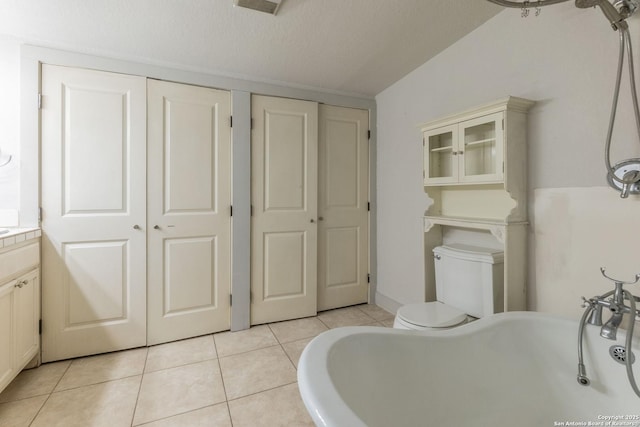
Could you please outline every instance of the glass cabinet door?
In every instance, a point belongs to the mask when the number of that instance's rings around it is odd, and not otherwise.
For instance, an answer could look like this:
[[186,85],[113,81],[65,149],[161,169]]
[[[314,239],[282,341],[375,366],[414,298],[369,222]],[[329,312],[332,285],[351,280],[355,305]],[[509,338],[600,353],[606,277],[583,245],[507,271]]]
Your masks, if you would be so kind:
[[424,154],[424,185],[433,185],[445,183],[457,182],[458,178],[458,150],[457,146],[458,134],[458,126],[454,125],[423,132]]
[[501,181],[503,177],[503,113],[497,113],[460,123],[459,128],[460,135],[459,146],[460,169],[459,182],[482,182]]

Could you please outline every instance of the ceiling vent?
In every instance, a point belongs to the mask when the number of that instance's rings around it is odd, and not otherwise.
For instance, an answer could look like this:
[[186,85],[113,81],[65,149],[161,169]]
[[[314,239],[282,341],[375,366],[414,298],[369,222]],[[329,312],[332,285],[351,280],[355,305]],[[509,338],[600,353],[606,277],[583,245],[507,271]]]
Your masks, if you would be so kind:
[[254,10],[271,14],[275,16],[283,0],[234,0],[234,5]]

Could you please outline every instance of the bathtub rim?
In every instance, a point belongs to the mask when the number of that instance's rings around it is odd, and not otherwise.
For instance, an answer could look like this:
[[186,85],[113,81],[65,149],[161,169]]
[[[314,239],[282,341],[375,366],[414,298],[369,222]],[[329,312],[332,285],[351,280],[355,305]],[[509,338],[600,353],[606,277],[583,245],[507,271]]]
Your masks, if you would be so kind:
[[[470,335],[480,330],[486,329],[498,324],[519,320],[550,321],[555,323],[559,322],[569,325],[575,325],[577,342],[577,320],[551,313],[522,311],[514,312],[498,313],[455,328],[439,330],[403,330],[371,326],[354,326],[337,328],[326,331],[315,337],[305,348],[299,360],[297,376],[299,390],[305,406],[317,426],[340,426],[367,427],[361,418],[345,403],[336,389],[328,373],[328,360],[331,348],[334,344],[348,336],[356,334],[388,334],[433,337]],[[634,348],[638,345],[634,342]]]

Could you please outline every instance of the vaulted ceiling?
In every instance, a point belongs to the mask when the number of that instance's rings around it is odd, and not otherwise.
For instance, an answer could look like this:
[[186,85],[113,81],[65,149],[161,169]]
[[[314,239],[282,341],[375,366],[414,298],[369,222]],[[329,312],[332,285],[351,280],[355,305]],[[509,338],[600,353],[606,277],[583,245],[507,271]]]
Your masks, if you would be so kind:
[[374,96],[440,52],[499,12],[501,8],[482,0],[284,0],[276,16],[233,6],[233,0],[1,0],[0,5],[0,33],[33,44],[84,53],[163,65],[261,81],[327,90],[353,95]]

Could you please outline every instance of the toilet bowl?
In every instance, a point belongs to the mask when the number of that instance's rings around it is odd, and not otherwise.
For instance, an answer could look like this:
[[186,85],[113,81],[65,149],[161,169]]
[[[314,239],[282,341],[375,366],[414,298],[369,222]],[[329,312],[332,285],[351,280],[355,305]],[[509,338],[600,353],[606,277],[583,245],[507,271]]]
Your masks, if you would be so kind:
[[437,301],[408,304],[399,308],[394,319],[394,328],[415,330],[436,329],[446,329],[461,325],[483,316],[503,311],[503,252],[495,249],[459,244],[450,244],[434,248],[434,257]]

